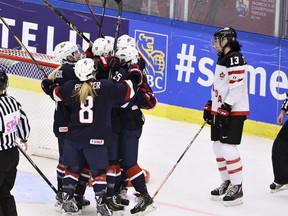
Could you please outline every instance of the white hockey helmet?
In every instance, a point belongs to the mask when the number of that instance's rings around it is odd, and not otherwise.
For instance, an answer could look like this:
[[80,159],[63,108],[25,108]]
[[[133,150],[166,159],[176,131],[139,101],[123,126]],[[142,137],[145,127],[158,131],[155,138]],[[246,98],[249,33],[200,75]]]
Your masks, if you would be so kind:
[[60,43],[55,46],[54,53],[56,57],[56,58],[59,62],[63,64],[63,63],[72,62],[76,62],[78,59],[75,58],[74,54],[77,50],[79,53],[79,48],[77,44],[67,41],[65,41]]
[[96,70],[94,62],[91,58],[86,58],[79,60],[75,65],[74,72],[75,70],[75,74],[79,79],[81,81],[86,81],[90,79],[94,79],[96,74]]
[[129,36],[130,35],[125,34],[121,36],[120,36],[117,41],[117,46],[119,50],[122,46],[123,47],[129,46],[136,47],[136,42],[134,38]]
[[111,39],[103,38],[97,38],[94,42],[92,48],[92,52],[94,56],[105,56],[110,55],[113,51],[113,41],[112,43]]
[[139,57],[138,52],[136,48],[131,46],[127,46],[120,48],[115,54],[115,55],[120,61],[120,63],[124,65],[124,64],[128,63],[132,64],[136,64],[138,63],[138,59]]

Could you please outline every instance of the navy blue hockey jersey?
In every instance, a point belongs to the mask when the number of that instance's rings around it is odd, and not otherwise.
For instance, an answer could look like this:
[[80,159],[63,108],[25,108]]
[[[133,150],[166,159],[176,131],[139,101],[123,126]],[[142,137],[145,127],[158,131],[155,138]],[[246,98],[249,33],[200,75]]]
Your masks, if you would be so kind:
[[62,87],[58,86],[54,89],[53,96],[56,101],[63,100],[69,107],[71,111],[69,127],[69,130],[66,135],[66,139],[76,142],[97,145],[102,145],[106,143],[105,140],[107,140],[111,134],[111,111],[113,107],[119,107],[133,98],[135,94],[131,80],[127,80],[122,83],[116,83],[115,81],[108,79],[100,79],[91,83],[91,86],[97,91],[97,95],[93,100],[92,96],[88,96],[85,104],[80,104],[78,96],[75,96],[75,91],[82,86],[82,82],[73,80],[65,83]]

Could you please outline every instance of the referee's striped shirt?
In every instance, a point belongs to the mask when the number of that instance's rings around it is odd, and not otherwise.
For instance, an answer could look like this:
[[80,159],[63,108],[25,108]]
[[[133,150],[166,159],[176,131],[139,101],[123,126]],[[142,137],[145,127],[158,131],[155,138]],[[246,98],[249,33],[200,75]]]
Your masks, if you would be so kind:
[[0,151],[6,150],[17,146],[18,145],[14,142],[16,141],[16,136],[20,138],[20,140],[25,141],[27,141],[30,133],[30,127],[28,119],[25,113],[22,109],[21,104],[14,98],[5,94],[1,94],[3,95],[0,95]]

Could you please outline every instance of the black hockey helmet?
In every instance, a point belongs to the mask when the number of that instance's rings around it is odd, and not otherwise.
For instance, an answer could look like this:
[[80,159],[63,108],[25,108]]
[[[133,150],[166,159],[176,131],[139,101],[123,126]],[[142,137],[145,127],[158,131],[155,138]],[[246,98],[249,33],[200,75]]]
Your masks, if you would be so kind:
[[0,70],[0,90],[5,90],[8,86],[8,77],[5,71],[1,69]]
[[232,42],[237,40],[237,35],[236,31],[233,28],[229,27],[225,27],[223,28],[222,28],[218,30],[214,33],[214,41],[218,39],[219,39],[220,43],[222,44],[223,39],[226,38],[227,38],[228,43],[226,44],[230,44]]

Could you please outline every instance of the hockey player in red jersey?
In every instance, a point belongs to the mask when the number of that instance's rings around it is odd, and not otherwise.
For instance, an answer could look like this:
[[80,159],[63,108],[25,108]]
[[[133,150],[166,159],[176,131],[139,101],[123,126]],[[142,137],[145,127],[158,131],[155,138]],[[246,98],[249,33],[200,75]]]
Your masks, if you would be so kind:
[[204,107],[204,120],[211,124],[211,139],[213,142],[213,150],[215,154],[218,168],[223,183],[219,187],[211,191],[212,199],[217,199],[222,198],[225,206],[237,205],[242,203],[243,192],[242,187],[242,161],[237,147],[241,142],[244,123],[249,113],[249,104],[247,86],[247,77],[246,62],[244,56],[240,53],[241,47],[237,39],[237,33],[233,28],[225,27],[215,32],[213,39],[213,47],[216,51],[218,55],[218,59],[215,71],[214,81],[211,92],[211,99]]
[[65,173],[65,177],[63,181],[63,203],[62,208],[65,213],[78,213],[79,209],[73,195],[75,191],[78,180],[85,161],[86,160],[91,171],[93,188],[97,204],[98,214],[108,216],[113,214],[107,207],[106,202],[106,170],[108,166],[108,150],[107,146],[111,128],[111,113],[112,107],[119,107],[130,100],[135,96],[135,92],[142,81],[142,74],[138,71],[129,71],[129,79],[119,83],[109,79],[105,79],[95,80],[95,73],[94,60],[86,58],[78,61],[75,66],[75,73],[79,80],[72,80],[67,82],[61,87],[46,79],[41,82],[42,89],[56,101],[60,100],[65,102],[71,111],[70,118],[69,129],[65,137],[64,154],[64,162],[67,166]]

